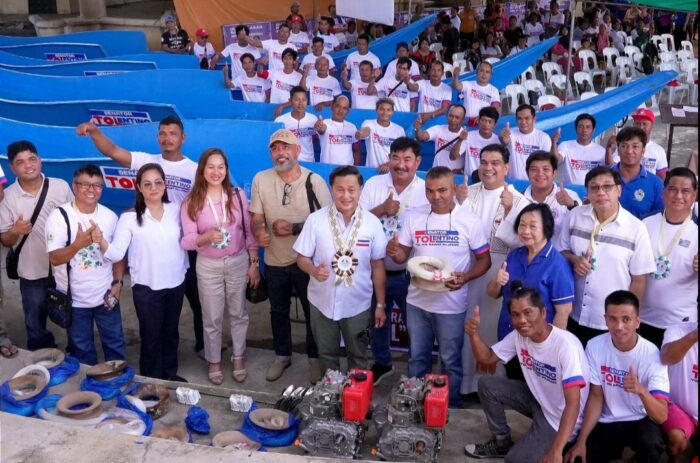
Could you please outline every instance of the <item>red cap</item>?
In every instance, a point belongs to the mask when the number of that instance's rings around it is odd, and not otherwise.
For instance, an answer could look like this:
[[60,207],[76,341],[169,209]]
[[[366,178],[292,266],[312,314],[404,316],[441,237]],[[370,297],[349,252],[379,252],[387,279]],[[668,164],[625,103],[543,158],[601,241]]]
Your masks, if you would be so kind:
[[642,108],[638,108],[632,115],[633,120],[636,120],[645,119],[653,123],[655,120],[655,116],[653,111],[648,109]]
[[196,30],[196,36],[199,37],[208,37],[209,34],[208,33],[205,28],[200,28]]
[[297,22],[301,23],[302,21],[302,20],[301,16],[295,15],[294,14],[291,18],[291,22]]

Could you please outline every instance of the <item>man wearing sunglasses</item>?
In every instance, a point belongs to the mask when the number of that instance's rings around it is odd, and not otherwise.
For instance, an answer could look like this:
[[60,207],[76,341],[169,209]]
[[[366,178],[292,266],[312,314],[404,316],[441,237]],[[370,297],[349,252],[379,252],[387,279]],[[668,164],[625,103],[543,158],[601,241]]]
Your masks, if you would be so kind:
[[298,138],[290,129],[280,129],[271,136],[269,144],[273,167],[257,174],[253,179],[250,208],[252,215],[252,228],[259,245],[265,247],[265,272],[270,300],[273,341],[276,357],[267,372],[266,380],[276,381],[291,364],[292,346],[290,311],[292,292],[296,293],[304,311],[306,323],[306,349],[310,364],[309,378],[312,383],[320,379],[322,373],[318,358],[318,350],[310,327],[309,302],[306,295],[310,276],[300,270],[296,263],[297,255],[292,248],[309,214],[315,210],[331,203],[330,193],[323,179],[297,163],[301,148]]

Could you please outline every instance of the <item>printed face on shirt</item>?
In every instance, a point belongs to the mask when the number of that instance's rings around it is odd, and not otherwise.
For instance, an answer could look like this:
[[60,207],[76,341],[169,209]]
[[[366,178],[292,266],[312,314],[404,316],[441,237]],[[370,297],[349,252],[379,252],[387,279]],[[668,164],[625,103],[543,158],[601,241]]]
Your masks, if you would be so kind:
[[530,110],[527,108],[516,113],[516,118],[518,127],[521,133],[525,134],[529,134],[533,131],[535,122],[535,118],[532,114]]
[[531,337],[545,328],[547,324],[545,316],[545,311],[532,305],[528,297],[510,299],[510,312],[511,322],[513,326],[522,337]]
[[158,130],[157,140],[162,154],[166,156],[169,154],[176,154],[180,153],[182,145],[185,139],[185,137],[179,125],[175,124],[170,124],[166,125],[161,125]]
[[618,148],[621,165],[631,167],[640,165],[640,163],[645,151],[645,146],[639,138],[634,137],[626,141],[619,143]]
[[429,203],[433,212],[442,214],[447,213],[454,207],[454,202],[456,191],[456,189],[452,175],[448,175],[435,178],[426,179],[425,186],[425,193]]
[[619,350],[626,351],[634,347],[637,341],[637,330],[640,325],[640,319],[638,313],[631,304],[623,304],[617,305],[611,304],[606,307],[605,312],[605,317],[606,325],[611,335],[614,344]]
[[211,154],[206,162],[204,170],[204,178],[209,186],[218,186],[222,184],[227,175],[226,162],[221,154]]
[[680,213],[689,214],[693,207],[697,192],[693,187],[692,181],[688,178],[680,176],[672,176],[663,191],[663,200],[666,210]]
[[545,160],[531,162],[527,174],[530,182],[533,187],[539,189],[551,189],[553,186],[555,172],[550,162]]
[[485,151],[480,154],[479,176],[485,187],[485,188],[491,190],[503,186],[505,178],[508,172],[508,164],[505,163],[500,152],[494,151]]
[[587,119],[581,119],[576,126],[577,142],[582,145],[588,145],[592,140],[594,129],[592,121]]
[[142,173],[141,180],[137,187],[144,197],[145,201],[161,202],[166,190],[165,180],[161,175],[159,171],[155,169],[150,169]]
[[271,157],[276,171],[279,172],[286,172],[292,170],[297,163],[298,156],[301,149],[299,145],[291,145],[277,140],[270,148]]
[[390,122],[392,116],[394,112],[394,108],[392,104],[386,103],[381,103],[376,110],[377,114],[377,120],[380,122]]
[[614,209],[618,206],[621,193],[621,186],[615,184],[612,175],[608,174],[603,174],[591,179],[587,187],[587,196],[595,210],[604,210]]
[[449,110],[447,119],[448,123],[448,128],[451,132],[455,132],[459,130],[464,120],[465,116],[465,111],[463,106],[459,105],[460,106],[454,106]]
[[332,119],[335,121],[340,122],[344,121],[349,111],[350,106],[349,101],[346,97],[338,97],[335,102],[332,106]]
[[389,169],[391,173],[392,181],[395,183],[405,183],[412,180],[415,176],[421,161],[421,157],[416,155],[410,148],[402,151],[394,151],[390,153],[389,160]]
[[73,184],[73,190],[75,197],[76,203],[81,206],[94,207],[99,201],[103,188],[103,179],[99,176],[93,176],[83,173],[74,179]]
[[536,248],[546,243],[547,239],[544,233],[543,221],[541,213],[538,211],[530,211],[521,216],[517,231],[518,237],[524,246]]
[[348,175],[341,177],[335,177],[333,184],[331,186],[331,191],[335,206],[341,214],[353,214],[359,203],[359,199],[361,194],[362,188],[356,175]]
[[24,182],[29,182],[38,179],[41,175],[42,164],[40,158],[37,154],[27,150],[25,150],[17,154],[13,161],[10,165],[12,172],[16,175],[18,179]]

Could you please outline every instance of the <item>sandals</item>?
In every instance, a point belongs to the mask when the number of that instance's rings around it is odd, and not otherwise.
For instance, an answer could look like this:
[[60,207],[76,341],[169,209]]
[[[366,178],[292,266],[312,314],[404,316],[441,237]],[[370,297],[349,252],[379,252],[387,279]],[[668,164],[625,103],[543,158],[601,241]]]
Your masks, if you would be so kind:
[[7,359],[11,359],[17,356],[19,352],[18,348],[14,345],[11,343],[3,343],[0,347],[0,355],[5,358]]
[[247,377],[247,372],[245,368],[245,357],[242,356],[238,357],[232,357],[231,362],[232,360],[232,377],[236,382],[241,383],[245,381]]
[[[220,385],[222,384],[224,380],[224,376],[219,364],[219,369],[214,371],[210,370],[209,370],[208,374],[208,378],[211,383],[215,385]],[[210,364],[210,368],[213,365],[215,364]]]

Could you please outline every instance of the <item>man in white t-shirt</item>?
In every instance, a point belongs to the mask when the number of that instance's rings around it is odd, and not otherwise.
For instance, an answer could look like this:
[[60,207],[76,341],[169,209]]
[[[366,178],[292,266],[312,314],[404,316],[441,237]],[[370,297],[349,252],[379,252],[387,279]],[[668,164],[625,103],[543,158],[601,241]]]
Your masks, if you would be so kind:
[[682,322],[668,327],[665,332],[661,354],[661,362],[668,367],[671,403],[668,412],[668,418],[662,425],[662,429],[666,434],[668,442],[667,452],[676,459],[687,452],[689,438],[697,432],[698,418],[698,327],[697,322]]
[[248,37],[250,32],[248,26],[244,25],[239,25],[235,27],[236,37],[236,42],[230,44],[212,58],[210,65],[211,68],[215,68],[218,61],[224,58],[230,58],[232,68],[230,78],[245,74],[240,59],[243,54],[250,53],[257,62],[261,57],[259,50],[248,42]]
[[509,174],[511,178],[522,180],[527,180],[527,173],[525,168],[525,164],[528,157],[532,152],[541,150],[550,152],[552,143],[550,137],[543,131],[535,128],[536,118],[535,108],[528,104],[521,104],[516,110],[517,129],[511,130],[509,122],[499,135],[502,144],[508,148],[511,155],[510,166],[511,166]]
[[399,42],[396,46],[396,56],[393,60],[389,62],[384,73],[384,78],[393,78],[396,73],[396,64],[401,57],[408,57],[410,60],[409,76],[414,80],[420,79],[420,68],[417,62],[410,58],[410,52],[408,42]]
[[375,78],[378,78],[381,74],[382,65],[378,57],[369,50],[369,43],[370,37],[366,34],[362,34],[358,36],[357,43],[357,50],[349,54],[346,59],[345,63],[350,70],[350,79],[359,79],[359,66],[362,61],[368,61],[372,63],[374,71],[373,70]]
[[641,320],[640,334],[660,348],[663,338],[663,332],[667,327],[683,322],[697,322],[698,279],[698,232],[697,217],[693,211],[697,190],[697,178],[690,169],[683,167],[676,167],[667,174],[664,183],[663,196],[664,210],[642,220],[648,231],[656,260],[656,271],[647,276],[645,296],[641,308]]
[[313,142],[313,137],[317,136],[314,127],[317,121],[317,117],[307,112],[306,109],[308,100],[306,90],[300,86],[294,86],[290,92],[290,100],[287,106],[291,106],[292,110],[275,118],[275,122],[280,122],[295,135],[300,146],[300,153],[298,157],[298,161],[310,162],[314,162],[315,158]]
[[569,214],[568,226],[562,227],[558,248],[571,264],[575,275],[575,302],[567,328],[578,337],[585,346],[590,339],[605,332],[606,324],[603,308],[603,302],[608,294],[622,288],[629,290],[639,298],[644,296],[647,274],[654,272],[656,268],[648,233],[642,222],[622,207],[619,202],[622,181],[618,172],[603,166],[597,166],[586,175],[585,183],[589,204],[576,207]]
[[590,390],[578,439],[567,455],[567,462],[579,457],[589,462],[606,462],[619,459],[625,447],[630,447],[635,453],[635,461],[660,462],[664,447],[660,425],[668,418],[669,380],[667,368],[661,364],[658,348],[636,333],[640,323],[639,314],[639,299],[630,291],[616,290],[605,298],[605,320],[609,331],[590,340],[586,348],[586,354],[591,372]]
[[375,91],[380,97],[384,96],[392,99],[395,103],[395,110],[403,112],[414,112],[416,107],[417,95],[416,93],[419,89],[418,84],[409,77],[410,58],[404,57],[398,59],[396,74],[394,77],[385,77],[374,85],[368,88],[368,92],[372,95]]
[[550,1],[550,11],[545,14],[543,22],[544,22],[544,25],[550,33],[550,35],[556,33],[563,26],[565,22],[565,18],[564,14],[560,11],[559,6],[556,0]]
[[293,15],[291,18],[290,25],[291,29],[289,38],[289,42],[295,45],[298,52],[303,54],[307,53],[309,48],[310,42],[309,36],[307,32],[302,30],[303,18],[298,15]]
[[[655,118],[654,111],[644,108],[638,108],[631,116],[634,122],[633,126],[641,129],[646,133],[647,141],[641,163],[649,172],[656,173],[663,181],[668,171],[668,165],[667,154],[665,149],[651,139]],[[612,159],[608,159],[608,164],[618,163],[620,160],[619,151],[615,149],[612,155]],[[616,148],[615,142],[615,137],[611,135],[609,143]]]
[[297,52],[291,48],[286,48],[282,53],[282,60],[284,64],[284,68],[278,70],[274,69],[263,71],[260,63],[258,73],[260,76],[269,80],[271,88],[269,102],[272,103],[288,103],[291,88],[299,84],[303,75],[294,69],[294,64],[298,56]]
[[493,131],[493,130],[499,118],[499,112],[493,106],[487,106],[480,109],[478,120],[478,130],[469,131],[463,130],[460,133],[460,139],[456,141],[451,150],[450,159],[456,159],[458,154],[463,151],[465,156],[464,163],[464,172],[465,176],[470,176],[475,183],[479,182],[478,175],[478,171],[480,163],[480,154],[482,149],[486,146],[499,142],[498,136]]
[[331,32],[329,19],[326,17],[321,17],[318,23],[318,29],[315,35],[317,37],[321,37],[324,41],[324,50],[327,54],[341,49],[340,43],[338,39],[335,34]]
[[212,60],[217,53],[212,43],[208,41],[209,35],[206,29],[202,28],[198,28],[196,31],[196,40],[192,45],[190,51],[194,56],[196,56],[200,64],[200,69],[213,69],[211,66]]
[[348,80],[349,71],[344,63],[341,72],[341,80],[343,88],[351,92],[353,109],[374,109],[378,97],[375,91],[373,95],[369,93],[370,86],[375,87],[375,81],[373,73],[373,67],[370,61],[362,61],[359,67],[359,79]]
[[390,120],[394,112],[394,101],[388,98],[383,97],[377,100],[376,106],[377,120],[367,120],[363,122],[360,129],[355,136],[359,140],[365,140],[365,145],[367,154],[365,165],[368,167],[378,168],[381,174],[388,172],[389,166],[389,158],[390,148],[394,141],[400,137],[405,137],[405,132],[403,128]]
[[301,63],[301,69],[306,70],[309,76],[312,76],[316,75],[315,63],[318,58],[323,56],[327,58],[329,63],[329,74],[334,76],[337,75],[336,66],[333,59],[330,54],[324,52],[323,38],[317,37],[312,38],[311,52],[305,55]]
[[425,191],[430,207],[413,212],[405,218],[400,232],[395,232],[387,247],[387,255],[398,263],[405,263],[410,256],[436,258],[454,271],[445,277],[439,269],[432,273],[433,281],[442,282],[445,289],[428,289],[423,285],[424,281],[414,274],[408,290],[407,305],[407,324],[410,341],[408,373],[410,377],[421,377],[432,371],[432,352],[435,340],[438,342],[443,371],[448,375],[451,407],[461,407],[460,386],[462,379],[462,360],[461,356],[464,334],[463,328],[467,305],[468,290],[467,283],[485,274],[491,265],[488,242],[482,224],[473,214],[459,209],[455,201],[456,189],[453,173],[446,166],[432,167],[426,175]]
[[[166,177],[166,184],[170,201],[181,204],[192,188],[197,168],[197,163],[183,155],[182,146],[185,140],[184,127],[182,121],[174,116],[168,116],[160,121],[158,130],[157,139],[161,151],[160,155],[129,151],[116,145],[92,122],[80,124],[76,129],[76,133],[80,136],[89,136],[97,149],[100,153],[132,171],[134,178],[138,169],[146,163],[157,163],[162,167]],[[196,251],[188,252],[189,260],[189,266],[186,276],[186,296],[193,313],[193,325],[195,337],[195,350],[202,359],[204,354],[202,313],[199,297],[196,273]]]
[[[298,254],[297,265],[301,270],[310,275],[308,298],[311,305],[310,314],[312,331],[318,346],[319,358],[325,368],[340,369],[339,359],[341,332],[346,348],[349,368],[370,369],[369,327],[382,328],[386,321],[385,285],[386,281],[384,261],[386,245],[386,237],[378,218],[358,204],[362,190],[362,177],[356,167],[347,165],[335,168],[329,177],[334,204],[322,208],[308,216],[303,228],[293,247]],[[375,296],[375,307],[371,307],[373,291]]]
[[[421,161],[419,143],[413,139],[405,136],[397,138],[391,145],[389,159],[389,173],[372,177],[365,184],[360,200],[360,205],[379,218],[388,240],[403,228],[403,223],[408,214],[426,207],[428,203],[425,193],[425,182],[416,173]],[[372,330],[372,341],[371,345],[375,362],[372,368],[375,384],[393,371],[390,349],[391,334],[399,330],[399,325],[406,325],[406,301],[410,278],[406,270],[406,265],[395,262],[392,258],[387,256],[385,260],[387,279],[386,299],[388,310],[388,315],[392,313],[394,303],[398,306],[402,319],[394,321],[393,317],[389,318],[385,327]],[[397,326],[392,328],[390,320]]]
[[431,64],[429,75],[430,79],[417,81],[419,89],[418,111],[422,121],[426,121],[447,113],[452,97],[452,89],[442,81],[442,77],[444,70],[443,62],[435,61]]
[[336,78],[329,75],[329,62],[327,58],[322,56],[316,59],[315,68],[316,72],[316,76],[307,76],[306,71],[302,71],[302,78],[299,85],[306,88],[309,92],[311,103],[315,110],[320,112],[325,107],[330,107],[335,97],[341,94],[340,84]]
[[125,266],[123,261],[113,263],[104,258],[100,243],[104,240],[111,241],[116,228],[117,218],[116,214],[104,206],[98,204],[104,185],[104,178],[98,166],[84,165],[75,171],[73,178],[74,201],[62,205],[52,211],[46,220],[45,235],[49,257],[56,283],[56,289],[70,295],[72,303],[72,322],[67,331],[73,354],[81,364],[95,365],[98,361],[93,332],[95,324],[99,333],[105,361],[126,359],[125,344],[118,298],[109,300],[114,284],[122,286]]
[[501,106],[500,95],[497,88],[490,83],[494,69],[490,63],[482,61],[477,68],[477,77],[476,81],[460,81],[461,68],[458,66],[454,69],[452,84],[455,90],[462,93],[463,103],[467,114],[469,126],[475,126],[479,111],[483,107],[488,106],[492,106],[499,110]]
[[350,103],[347,97],[342,94],[335,98],[331,108],[331,112],[332,116],[331,120],[324,121],[320,115],[314,126],[315,130],[319,135],[320,146],[321,150],[320,157],[320,162],[341,165],[361,165],[361,154],[359,144],[356,138],[357,129],[355,125],[345,120],[349,111]]
[[576,140],[568,140],[558,144],[561,134],[561,128],[554,133],[551,139],[552,143],[551,151],[562,167],[562,178],[565,183],[570,184],[583,185],[587,173],[593,168],[600,165],[605,165],[605,148],[592,140],[596,124],[594,116],[584,113],[577,116],[575,122]]
[[244,101],[251,102],[265,102],[269,101],[270,91],[270,81],[259,76],[255,70],[255,59],[251,53],[244,53],[240,58],[244,73],[229,79],[228,67],[224,66],[223,72],[226,87],[230,89],[237,89],[241,91]]
[[254,46],[263,49],[266,56],[261,59],[261,63],[265,62],[268,66],[268,70],[277,70],[281,71],[285,66],[283,62],[284,54],[285,50],[290,48],[296,52],[297,49],[295,45],[289,41],[290,31],[290,27],[285,21],[278,26],[278,39],[270,39],[262,41],[256,37],[249,38],[248,41]]
[[[465,455],[474,458],[505,458],[506,462],[528,462],[561,461],[564,448],[576,435],[583,420],[583,407],[586,401],[590,373],[581,343],[570,333],[547,323],[546,316],[547,310],[541,295],[536,289],[519,287],[513,291],[509,309],[514,329],[504,339],[489,348],[479,334],[480,316],[479,306],[475,307],[473,316],[465,325],[475,358],[486,365],[494,365],[500,362],[506,363],[517,356],[526,382],[506,378],[498,375],[484,375],[479,380],[478,394],[492,435],[490,440],[481,444],[470,444],[465,447]],[[532,426],[521,439],[513,443],[505,411],[507,407],[532,419]]]
[[459,146],[459,152],[452,156],[451,153],[455,145],[460,138],[465,115],[464,107],[458,104],[452,104],[449,108],[447,116],[447,125],[436,125],[424,130],[421,127],[421,118],[417,119],[414,123],[414,129],[416,138],[420,141],[434,141],[434,154],[433,167],[440,166],[445,166],[454,172],[459,173],[463,173],[466,148],[463,143]]

